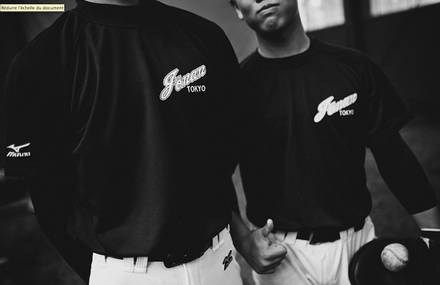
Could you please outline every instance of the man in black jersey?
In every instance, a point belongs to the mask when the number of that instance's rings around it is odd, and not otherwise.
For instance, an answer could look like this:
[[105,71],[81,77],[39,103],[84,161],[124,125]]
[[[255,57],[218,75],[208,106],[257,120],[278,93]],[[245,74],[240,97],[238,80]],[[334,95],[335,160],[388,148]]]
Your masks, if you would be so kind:
[[[364,55],[356,51],[309,39],[303,29],[296,0],[233,0],[238,15],[256,32],[259,48],[242,63],[243,79],[248,96],[246,103],[253,111],[249,117],[240,162],[243,185],[247,198],[247,217],[259,230],[249,231],[235,215],[236,247],[255,270],[254,278],[257,284],[349,284],[347,271],[350,258],[361,246],[374,238],[374,227],[368,216],[371,210],[371,198],[367,188],[364,165],[366,147],[371,149],[381,174],[395,195],[412,215],[420,227],[438,228],[440,223],[435,194],[418,162],[399,134],[399,130],[411,117],[381,69]],[[275,259],[267,259],[270,245],[283,246],[288,252],[284,258],[281,249]],[[273,219],[264,227],[268,218]],[[274,227],[274,233],[267,233]]]
[[23,178],[28,186],[40,224],[65,258],[76,268],[83,266],[72,261],[93,250],[90,284],[222,284],[241,284],[238,265],[233,258],[234,250],[228,228],[235,202],[235,193],[231,178],[236,162],[234,146],[236,139],[234,126],[238,120],[239,103],[234,87],[239,69],[232,48],[222,30],[211,22],[182,10],[170,7],[153,0],[96,0],[92,2],[78,0],[76,8],[63,14],[53,25],[44,31],[16,56],[10,68],[6,85],[7,117],[6,176]]

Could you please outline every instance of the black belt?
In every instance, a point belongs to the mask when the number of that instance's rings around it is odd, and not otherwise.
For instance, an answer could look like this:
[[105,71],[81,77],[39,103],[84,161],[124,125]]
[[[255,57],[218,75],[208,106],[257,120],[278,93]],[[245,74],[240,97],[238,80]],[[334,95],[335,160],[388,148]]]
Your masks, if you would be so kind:
[[[162,262],[166,268],[170,268],[186,263],[190,262],[202,256],[208,249],[212,247],[213,242],[212,238],[208,241],[199,243],[197,246],[189,248],[185,250],[179,250],[171,252],[163,253],[153,253],[150,255],[148,255],[148,261],[157,262]],[[123,257],[117,257],[109,255],[105,255],[106,258],[110,257],[118,259],[123,259]],[[136,257],[134,257],[134,262],[136,265]],[[218,239],[220,234],[220,233],[216,235]]]
[[[340,239],[340,232],[345,229],[329,228],[322,228],[320,229],[301,229],[297,231],[297,239],[308,240],[310,244],[316,244],[328,242],[332,242]],[[353,226],[355,232],[356,232],[363,228],[365,223],[365,219]]]
[[212,238],[210,241],[205,243],[200,247],[190,249],[183,251],[171,252],[167,253],[148,256],[148,259],[151,261],[163,262],[163,263],[166,268],[170,268],[186,263],[190,262],[202,256],[212,245]]

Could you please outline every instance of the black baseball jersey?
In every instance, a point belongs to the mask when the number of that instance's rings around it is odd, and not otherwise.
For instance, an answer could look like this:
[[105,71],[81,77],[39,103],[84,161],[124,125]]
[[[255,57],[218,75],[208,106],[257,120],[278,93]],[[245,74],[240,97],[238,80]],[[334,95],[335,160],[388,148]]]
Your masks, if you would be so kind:
[[15,59],[10,69],[6,90],[8,108],[6,166],[7,175],[27,177],[37,215],[44,227],[81,240],[96,252],[113,256],[159,256],[192,248],[194,244],[206,243],[229,223],[235,195],[231,177],[236,161],[234,153],[235,138],[233,125],[237,119],[233,82],[237,77],[239,67],[231,46],[219,27],[208,21],[183,10],[167,6],[157,1],[147,1],[139,6],[119,6],[95,4],[79,0],[76,8],[63,14],[57,21],[34,40]]
[[372,204],[367,186],[364,166],[366,148],[385,139],[386,135],[396,131],[409,119],[410,115],[388,80],[378,66],[359,52],[312,40],[310,48],[304,53],[290,57],[273,59],[265,58],[254,51],[242,64],[242,68],[245,84],[249,94],[247,103],[254,112],[248,123],[249,127],[240,162],[240,167],[247,199],[247,213],[250,220],[257,225],[264,225],[267,218],[273,218],[276,228],[293,231],[302,228],[320,228],[325,227],[346,228],[364,219],[370,212]]

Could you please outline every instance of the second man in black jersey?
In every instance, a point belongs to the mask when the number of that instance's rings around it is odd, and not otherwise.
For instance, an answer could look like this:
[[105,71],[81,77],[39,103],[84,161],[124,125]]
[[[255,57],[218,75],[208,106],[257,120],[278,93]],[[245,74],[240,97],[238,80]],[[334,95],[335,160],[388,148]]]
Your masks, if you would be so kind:
[[240,161],[240,168],[247,201],[247,216],[257,229],[251,232],[237,219],[237,248],[256,271],[254,275],[257,284],[348,284],[348,264],[351,256],[363,245],[375,237],[374,228],[369,217],[372,205],[364,168],[366,147],[371,148],[381,174],[394,193],[421,227],[440,227],[440,221],[434,192],[414,156],[399,134],[399,130],[411,117],[389,81],[379,67],[366,56],[357,51],[328,44],[308,37],[304,32],[299,13],[297,0],[232,0],[237,13],[255,32],[258,42],[258,49],[242,62],[242,74],[247,95],[246,104],[253,110],[248,120]]

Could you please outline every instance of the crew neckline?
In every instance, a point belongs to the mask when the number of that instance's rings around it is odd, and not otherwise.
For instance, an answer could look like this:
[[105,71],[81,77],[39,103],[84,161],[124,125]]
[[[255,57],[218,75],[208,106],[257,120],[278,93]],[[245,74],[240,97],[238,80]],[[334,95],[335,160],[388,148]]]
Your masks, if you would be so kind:
[[[151,8],[159,5],[156,0],[146,0],[140,1],[140,3],[136,5],[127,5],[129,6],[110,4],[105,4],[95,3],[84,0],[76,0],[77,4],[75,10],[89,19],[95,21],[106,24],[119,25],[136,25],[142,22],[148,17],[147,12],[151,11]],[[150,15],[155,13],[149,13]]]
[[254,52],[256,59],[263,64],[267,65],[278,66],[284,66],[288,67],[297,66],[304,64],[310,57],[310,56],[314,54],[316,50],[316,46],[320,44],[314,39],[310,37],[310,43],[308,48],[304,51],[298,54],[288,56],[284,57],[278,57],[272,58],[261,55],[257,48]]

